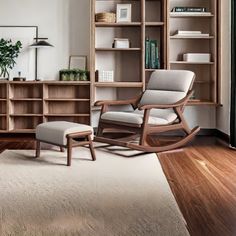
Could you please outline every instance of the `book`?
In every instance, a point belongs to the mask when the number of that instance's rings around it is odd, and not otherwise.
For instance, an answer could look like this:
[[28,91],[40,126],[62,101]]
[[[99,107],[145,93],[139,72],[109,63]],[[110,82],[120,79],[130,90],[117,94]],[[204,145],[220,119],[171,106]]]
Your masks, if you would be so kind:
[[156,69],[156,40],[150,40],[150,53],[149,68],[152,69]]
[[159,52],[159,48],[157,44],[156,47],[156,69],[160,69],[160,61]]
[[207,11],[205,7],[174,7],[172,10],[172,12],[205,12]]
[[145,40],[145,68],[148,69],[149,67],[149,63],[150,57],[149,59],[150,55],[150,44],[148,36]]

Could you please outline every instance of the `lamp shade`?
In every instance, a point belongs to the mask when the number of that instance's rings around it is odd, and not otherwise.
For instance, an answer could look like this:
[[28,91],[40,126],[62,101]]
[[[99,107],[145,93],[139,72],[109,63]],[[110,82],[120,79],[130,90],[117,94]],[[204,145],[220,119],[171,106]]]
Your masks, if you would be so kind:
[[54,46],[52,45],[45,40],[40,40],[35,42],[31,45],[30,46],[30,47],[37,48],[52,47]]

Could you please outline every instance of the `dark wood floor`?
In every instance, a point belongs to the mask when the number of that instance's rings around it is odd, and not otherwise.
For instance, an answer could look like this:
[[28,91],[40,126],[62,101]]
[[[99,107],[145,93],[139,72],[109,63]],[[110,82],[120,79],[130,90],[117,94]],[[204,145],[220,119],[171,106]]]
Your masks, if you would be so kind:
[[[159,159],[180,208],[186,220],[188,229],[192,236],[236,236],[236,151],[231,150],[224,144],[220,142],[214,137],[200,137],[187,147],[173,152],[159,154]],[[31,149],[35,147],[35,143],[31,137],[15,137],[11,138],[0,138],[0,153],[6,149]]]

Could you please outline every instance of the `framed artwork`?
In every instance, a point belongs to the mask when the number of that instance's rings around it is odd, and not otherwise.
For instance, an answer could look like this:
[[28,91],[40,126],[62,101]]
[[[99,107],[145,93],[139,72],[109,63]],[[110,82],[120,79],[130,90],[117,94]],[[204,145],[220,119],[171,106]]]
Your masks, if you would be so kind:
[[0,38],[10,40],[14,43],[18,41],[22,42],[22,48],[20,51],[19,55],[16,59],[16,63],[14,67],[10,72],[10,79],[11,81],[13,77],[18,77],[20,73],[22,77],[25,77],[27,81],[28,80],[33,80],[36,78],[37,70],[37,63],[36,56],[37,52],[29,46],[32,44],[34,38],[39,36],[38,35],[38,27],[36,26],[1,26],[0,24]]
[[69,59],[69,69],[77,69],[86,70],[87,68],[87,56],[77,55],[71,55]]
[[116,21],[119,22],[131,22],[131,4],[117,4],[116,15]]

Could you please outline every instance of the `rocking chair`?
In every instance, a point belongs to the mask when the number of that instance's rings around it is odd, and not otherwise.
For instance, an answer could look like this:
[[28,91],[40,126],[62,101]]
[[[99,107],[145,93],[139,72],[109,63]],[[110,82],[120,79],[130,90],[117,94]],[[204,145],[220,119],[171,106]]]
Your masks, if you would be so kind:
[[[189,128],[183,116],[184,107],[192,95],[193,91],[191,89],[196,75],[193,72],[184,70],[156,70],[151,76],[146,90],[143,94],[136,98],[128,100],[112,101],[97,101],[94,105],[102,107],[99,122],[97,135],[95,139],[96,141],[114,145],[127,147],[133,149],[146,152],[162,152],[182,147],[187,143],[198,133],[200,129],[198,126],[192,129]],[[185,136],[178,141],[164,146],[152,146],[148,145],[147,140],[148,135],[158,134],[169,131],[174,131],[177,130],[184,130]],[[140,136],[139,144],[122,139],[113,139],[105,137],[106,128],[109,132],[109,130],[129,131],[133,135]],[[121,106],[124,105],[128,105],[132,108],[125,111],[109,110],[114,106]]]

